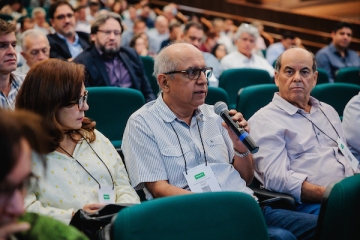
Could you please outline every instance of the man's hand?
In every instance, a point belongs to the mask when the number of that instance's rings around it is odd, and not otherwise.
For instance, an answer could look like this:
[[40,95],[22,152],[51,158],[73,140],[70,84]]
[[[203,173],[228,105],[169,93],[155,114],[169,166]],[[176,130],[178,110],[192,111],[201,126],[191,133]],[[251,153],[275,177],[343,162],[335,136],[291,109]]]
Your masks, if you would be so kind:
[[92,204],[87,204],[83,206],[85,207],[81,208],[88,213],[91,214],[93,214],[103,207],[105,206],[105,204],[97,203],[90,203]]
[[11,223],[0,227],[0,240],[5,240],[9,239],[10,236],[17,233],[25,231],[30,229],[30,224],[26,222],[14,222],[16,223]]

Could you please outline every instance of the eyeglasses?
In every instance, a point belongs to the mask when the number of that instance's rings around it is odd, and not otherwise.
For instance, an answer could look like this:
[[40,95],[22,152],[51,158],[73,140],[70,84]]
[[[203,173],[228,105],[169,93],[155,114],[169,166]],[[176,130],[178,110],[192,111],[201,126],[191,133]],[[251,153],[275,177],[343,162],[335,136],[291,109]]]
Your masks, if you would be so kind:
[[34,57],[39,55],[40,51],[41,52],[45,55],[46,55],[48,54],[50,49],[49,47],[45,47],[45,48],[37,50],[32,50],[30,53],[30,55],[34,56]]
[[213,68],[211,67],[205,67],[200,69],[198,68],[192,68],[187,70],[177,71],[173,71],[165,73],[162,73],[166,75],[177,73],[185,73],[188,79],[189,78],[191,80],[198,80],[200,77],[202,71],[207,79],[211,77],[212,76]]
[[70,105],[78,104],[78,108],[81,109],[85,108],[84,107],[85,102],[87,102],[88,97],[88,93],[87,89],[84,93],[84,95],[79,97],[80,98],[76,101],[69,102],[69,106]]
[[67,16],[67,18],[71,18],[75,15],[71,13],[67,13],[69,14],[62,14],[55,17],[57,20],[64,20]]
[[115,30],[99,30],[97,31],[103,33],[107,36],[109,36],[112,34],[110,33],[114,33],[115,36],[119,36],[121,35],[121,31]]

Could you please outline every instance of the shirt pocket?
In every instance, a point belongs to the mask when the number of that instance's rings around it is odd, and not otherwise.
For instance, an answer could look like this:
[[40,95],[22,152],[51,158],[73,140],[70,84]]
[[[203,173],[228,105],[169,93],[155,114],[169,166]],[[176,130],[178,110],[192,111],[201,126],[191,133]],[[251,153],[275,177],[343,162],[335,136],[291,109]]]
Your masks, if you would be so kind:
[[[165,164],[168,165],[174,164],[176,165],[178,164],[183,166],[184,164],[184,158],[185,157],[186,160],[188,164],[189,163],[194,160],[194,154],[192,150],[188,144],[182,144],[180,148],[180,146],[172,147],[167,147],[160,149],[160,151],[163,157]],[[184,155],[185,156],[183,158],[183,153]]]
[[213,147],[217,145],[221,145],[221,144],[225,145],[225,143],[222,135],[218,135],[216,136],[215,136],[211,138],[206,140],[206,142],[209,147]]

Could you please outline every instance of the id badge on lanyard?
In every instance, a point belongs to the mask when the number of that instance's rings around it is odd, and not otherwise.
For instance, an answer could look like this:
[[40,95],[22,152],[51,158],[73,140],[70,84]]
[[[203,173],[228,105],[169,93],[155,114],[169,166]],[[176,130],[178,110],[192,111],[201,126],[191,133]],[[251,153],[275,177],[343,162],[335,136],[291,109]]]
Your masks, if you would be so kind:
[[183,173],[186,179],[190,189],[193,192],[199,193],[206,192],[215,192],[222,191],[216,178],[210,166],[208,164],[206,167],[205,163],[204,163],[188,170],[186,175],[185,170]]
[[98,194],[99,202],[103,204],[114,204],[115,202],[115,195],[114,190],[112,186],[100,186],[102,187],[98,190]]
[[337,141],[338,147],[348,162],[352,168],[354,172],[356,172],[358,167],[359,162],[353,155],[347,146],[340,137],[339,139],[338,137]]

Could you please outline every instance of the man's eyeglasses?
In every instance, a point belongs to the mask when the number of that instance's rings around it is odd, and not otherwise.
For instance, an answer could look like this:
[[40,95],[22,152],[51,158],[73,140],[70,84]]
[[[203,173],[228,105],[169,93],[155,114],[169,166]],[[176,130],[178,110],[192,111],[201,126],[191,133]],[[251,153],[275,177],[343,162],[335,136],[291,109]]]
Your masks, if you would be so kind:
[[115,36],[119,36],[121,35],[121,31],[115,30],[99,30],[97,31],[103,33],[107,36],[109,36],[112,34],[110,33],[114,33]]
[[67,16],[67,18],[71,18],[75,15],[71,13],[67,13],[69,14],[62,14],[55,17],[57,20],[64,20]]
[[202,71],[207,79],[211,77],[212,76],[213,68],[211,67],[205,67],[200,69],[198,68],[192,68],[187,70],[177,71],[173,71],[165,73],[162,73],[166,75],[177,73],[185,73],[188,79],[189,78],[191,80],[198,80],[200,77]]
[[88,92],[87,90],[85,91],[83,96],[79,96],[81,97],[79,99],[75,101],[69,102],[69,106],[70,105],[78,104],[78,108],[81,109],[85,108],[84,107],[85,102],[87,102],[88,96]]

